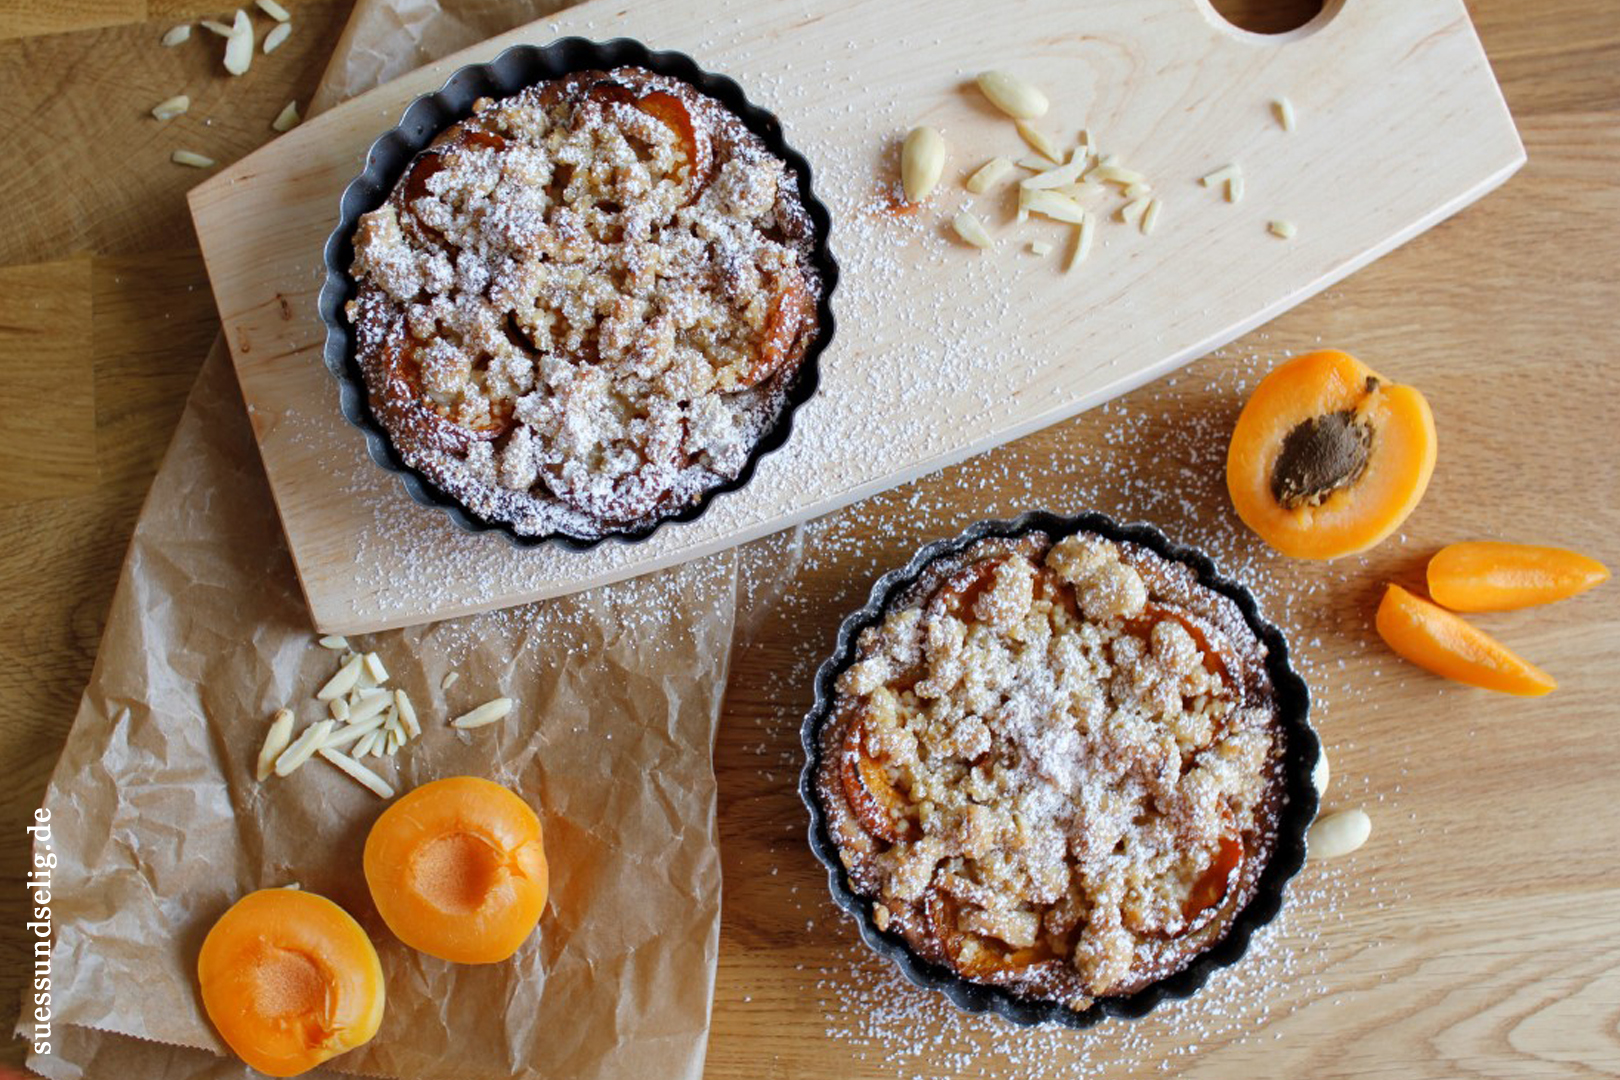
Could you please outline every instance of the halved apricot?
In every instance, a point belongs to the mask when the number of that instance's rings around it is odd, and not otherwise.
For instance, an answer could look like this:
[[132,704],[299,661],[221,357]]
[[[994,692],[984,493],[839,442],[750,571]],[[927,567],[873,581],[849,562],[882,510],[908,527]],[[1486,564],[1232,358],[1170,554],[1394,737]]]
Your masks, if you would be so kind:
[[1541,669],[1525,661],[1501,643],[1454,614],[1392,583],[1387,589],[1376,614],[1376,629],[1396,653],[1435,674],[1472,685],[1520,696],[1543,696],[1557,687],[1554,679]]
[[1470,541],[1447,545],[1430,560],[1427,570],[1428,589],[1434,600],[1452,610],[1474,612],[1511,610],[1572,597],[1607,581],[1611,574],[1602,563],[1573,551],[1561,548],[1494,541]]
[[791,358],[802,331],[810,324],[816,310],[806,280],[797,269],[790,268],[775,277],[759,350],[743,381],[745,388],[757,385],[776,373]]
[[873,836],[889,843],[918,839],[922,836],[917,809],[890,782],[884,764],[868,754],[865,744],[865,720],[857,720],[851,724],[845,737],[841,765],[841,777],[847,800],[858,821]]
[[237,901],[209,930],[197,961],[201,995],[207,1015],[230,1048],[252,1068],[274,1077],[293,1077],[370,1040],[380,1027],[386,999],[378,954],[362,928],[343,909],[323,897],[296,889],[278,888],[255,891]]
[[674,131],[689,163],[692,200],[706,183],[713,166],[712,150],[707,135],[698,129],[686,105],[679,97],[664,91],[652,91],[637,99],[634,104],[639,109],[663,123]]
[[1274,549],[1293,557],[1329,559],[1366,550],[1392,534],[1418,504],[1429,482],[1436,459],[1436,436],[1432,415],[1424,396],[1412,387],[1392,384],[1344,352],[1327,350],[1296,356],[1273,371],[1258,385],[1239,416],[1228,452],[1227,479],[1230,496],[1241,519]]
[[1043,939],[1028,946],[1013,947],[988,936],[964,930],[958,925],[958,905],[950,896],[936,889],[928,893],[923,906],[923,915],[934,935],[954,967],[967,978],[990,983],[1003,982],[1029,973],[1036,966],[1053,960],[1055,955],[1050,944]]
[[374,901],[385,923],[403,943],[432,956],[458,963],[495,963],[511,957],[536,928],[547,899],[549,879],[538,816],[519,795],[500,785],[478,777],[453,777],[424,784],[399,799],[381,815],[371,829],[364,848],[363,870]]

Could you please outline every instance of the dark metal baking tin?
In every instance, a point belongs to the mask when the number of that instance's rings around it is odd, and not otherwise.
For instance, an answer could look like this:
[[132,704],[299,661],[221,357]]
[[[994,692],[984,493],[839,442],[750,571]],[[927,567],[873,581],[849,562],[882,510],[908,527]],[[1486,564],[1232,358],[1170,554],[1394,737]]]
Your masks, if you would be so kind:
[[[1215,969],[1232,965],[1245,953],[1252,934],[1281,911],[1286,883],[1302,868],[1306,853],[1305,834],[1319,807],[1312,772],[1320,756],[1320,743],[1308,721],[1310,702],[1308,687],[1290,664],[1284,635],[1262,617],[1250,591],[1221,575],[1209,558],[1197,550],[1171,541],[1156,526],[1140,523],[1122,525],[1097,512],[1068,517],[1033,510],[1013,520],[979,522],[956,537],[927,544],[902,568],[885,574],[873,585],[867,603],[841,623],[833,652],[816,674],[814,703],[800,730],[807,761],[801,774],[800,794],[810,814],[809,843],[826,870],[835,903],[855,918],[861,938],[917,986],[941,992],[957,1006],[972,1013],[992,1012],[1018,1025],[1054,1024],[1074,1028],[1087,1028],[1107,1018],[1138,1019],[1166,999],[1186,999],[1202,987]],[[1083,530],[1117,541],[1132,541],[1193,569],[1201,583],[1234,601],[1268,651],[1267,664],[1287,741],[1284,770],[1284,802],[1280,811],[1276,845],[1251,901],[1238,913],[1225,937],[1181,970],[1126,996],[1101,998],[1080,1013],[1056,1003],[1020,998],[1004,988],[972,983],[947,968],[919,958],[899,936],[879,930],[872,917],[872,900],[851,891],[814,785],[820,761],[820,731],[831,714],[837,676],[852,662],[860,632],[881,621],[891,600],[912,586],[929,563],[957,554],[986,537],[1015,537],[1039,530],[1056,540]]]
[[[544,46],[522,45],[510,47],[488,62],[459,68],[439,91],[418,97],[406,110],[399,124],[379,137],[367,151],[365,170],[347,185],[341,197],[339,219],[324,248],[326,278],[319,295],[319,310],[327,329],[323,362],[339,384],[342,414],[364,434],[370,456],[379,466],[396,474],[413,501],[441,511],[468,533],[495,531],[517,546],[530,547],[550,542],[575,550],[588,550],[605,540],[639,543],[667,522],[689,522],[701,516],[716,496],[742,488],[752,478],[759,460],[788,442],[794,412],[814,395],[819,383],[819,357],[833,337],[834,321],[830,300],[840,272],[828,249],[831,215],[812,192],[810,167],[804,156],[786,144],[779,119],[750,102],[736,81],[702,70],[692,58],[677,52],[652,50],[629,38],[600,42],[570,36]],[[357,293],[349,271],[354,257],[352,237],[361,215],[381,206],[415,159],[442,131],[470,115],[478,97],[506,97],[526,87],[580,70],[607,69],[626,65],[639,66],[688,83],[723,104],[796,173],[799,193],[815,232],[812,260],[822,280],[817,333],[788,389],[786,405],[773,427],[759,440],[738,476],[705,492],[698,500],[642,526],[586,538],[559,532],[541,535],[519,534],[509,523],[487,519],[472,512],[402,460],[372,410],[356,356],[356,339],[343,308]]]

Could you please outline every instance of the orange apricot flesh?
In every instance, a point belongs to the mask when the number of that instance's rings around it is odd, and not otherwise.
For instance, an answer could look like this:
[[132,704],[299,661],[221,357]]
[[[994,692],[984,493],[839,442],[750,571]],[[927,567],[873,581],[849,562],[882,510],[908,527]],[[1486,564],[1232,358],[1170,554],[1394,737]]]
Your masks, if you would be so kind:
[[1437,442],[1432,414],[1422,394],[1412,387],[1393,384],[1345,352],[1325,350],[1294,357],[1269,373],[1256,388],[1239,416],[1230,444],[1227,465],[1228,490],[1240,518],[1270,546],[1294,558],[1329,559],[1368,550],[1394,532],[1422,499],[1435,465]]
[[520,796],[499,784],[478,777],[455,777],[427,783],[400,798],[374,823],[364,847],[363,870],[374,901],[385,923],[402,942],[429,955],[457,963],[479,964],[500,962],[512,956],[536,928],[547,899],[549,879],[538,816]]
[[1452,610],[1470,612],[1511,610],[1566,599],[1608,581],[1611,573],[1601,562],[1563,548],[1492,541],[1469,541],[1447,545],[1431,559],[1427,571],[1428,590],[1435,601]]
[[1557,687],[1554,679],[1541,669],[1523,660],[1500,642],[1443,608],[1392,583],[1387,588],[1376,615],[1376,629],[1390,647],[1402,657],[1440,676],[1495,691],[1522,696],[1543,696]]
[[204,1009],[225,1042],[248,1066],[273,1077],[294,1077],[370,1040],[379,1029],[386,1000],[379,956],[363,929],[342,908],[324,897],[294,889],[261,889],[240,899],[215,923],[204,940],[197,964]]

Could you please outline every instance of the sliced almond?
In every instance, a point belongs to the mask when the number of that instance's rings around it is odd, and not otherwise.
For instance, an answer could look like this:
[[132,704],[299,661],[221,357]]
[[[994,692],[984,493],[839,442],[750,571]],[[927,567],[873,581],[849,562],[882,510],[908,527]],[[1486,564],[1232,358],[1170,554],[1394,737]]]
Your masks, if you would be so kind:
[[1339,857],[1350,854],[1361,847],[1370,836],[1371,820],[1360,808],[1331,814],[1320,818],[1309,828],[1307,835],[1308,858],[1312,861]]
[[356,655],[343,664],[340,668],[315,695],[318,700],[327,701],[347,695],[354,688],[360,677],[363,666],[363,658]]
[[1044,257],[1050,255],[1054,248],[1053,244],[1048,241],[1042,240],[1034,240],[1029,243],[1029,249],[1030,253],[1038,257]]
[[1077,149],[1071,153],[1069,162],[1036,174],[1020,181],[1020,186],[1025,189],[1035,190],[1059,188],[1075,184],[1087,167],[1088,159],[1082,150]]
[[403,689],[396,689],[395,694],[395,705],[399,716],[410,736],[414,738],[422,734],[417,713],[409,697]]
[[291,743],[294,717],[290,710],[283,708],[276,711],[256,762],[256,779],[262,782],[267,779],[273,771],[276,760]]
[[1051,167],[1051,162],[1035,155],[1027,155],[1018,159],[1013,163],[1018,167],[1036,173],[1045,171]]
[[1059,193],[1081,202],[1098,197],[1106,192],[1106,188],[1102,185],[1086,181],[1054,189],[1051,189]]
[[210,19],[203,19],[198,23],[204,28],[220,36],[227,38],[231,36],[233,29],[231,25],[226,24]]
[[392,798],[395,793],[394,788],[371,770],[340,750],[323,748],[319,752],[322,757],[378,796],[385,799]]
[[292,27],[290,22],[280,22],[267,33],[262,44],[262,51],[265,55],[269,55],[285,42],[290,35]]
[[1026,120],[1018,120],[1015,125],[1019,134],[1030,147],[1052,162],[1062,162],[1061,150],[1047,135]]
[[286,23],[290,17],[288,11],[276,0],[255,0],[256,6],[272,19],[280,23]]
[[333,719],[342,722],[348,721],[350,717],[350,705],[347,699],[341,697],[332,699],[328,703],[329,711]]
[[1121,207],[1117,212],[1118,220],[1125,223],[1139,225],[1148,207],[1150,199],[1142,198],[1130,202]]
[[386,720],[384,714],[378,714],[365,720],[348,724],[329,733],[321,744],[323,748],[343,748],[362,739],[367,733],[386,728]]
[[234,21],[227,35],[224,59],[224,68],[234,76],[240,76],[248,70],[251,64],[254,45],[254,35],[252,23],[245,11],[238,9],[235,14]]
[[1291,133],[1295,130],[1297,121],[1295,109],[1290,99],[1286,97],[1280,97],[1273,102],[1273,111],[1279,124],[1285,132]]
[[1142,215],[1139,225],[1140,230],[1143,235],[1150,235],[1155,229],[1161,213],[1162,200],[1154,198],[1150,201]]
[[1001,181],[1013,169],[1013,163],[1005,157],[996,157],[988,161],[970,176],[964,185],[969,192],[976,194],[982,194]]
[[978,218],[970,212],[962,211],[953,218],[952,227],[959,238],[982,251],[994,247],[994,241]]
[[1285,240],[1294,238],[1297,231],[1294,223],[1284,220],[1274,220],[1268,223],[1268,230],[1274,235]]
[[368,671],[379,684],[389,681],[389,673],[376,652],[369,652],[364,655],[364,662]]
[[505,697],[499,697],[483,704],[453,720],[450,726],[460,729],[470,729],[494,723],[504,718],[512,712],[514,703],[512,699]]
[[349,644],[345,637],[334,635],[328,635],[319,639],[318,644],[323,648],[335,651],[347,651],[349,648]]
[[381,714],[393,704],[393,696],[385,691],[361,698],[357,704],[352,704],[348,719],[351,724],[360,722]]
[[386,734],[380,726],[367,731],[353,748],[352,756],[358,759],[373,753],[377,745]]
[[1055,191],[1032,190],[1020,190],[1020,208],[1067,224],[1080,224],[1087,212],[1076,200]]
[[1141,173],[1117,164],[1101,164],[1088,173],[1087,178],[1093,180],[1118,184],[1122,187],[1146,183],[1146,177]]
[[1206,187],[1213,187],[1227,182],[1232,178],[1242,175],[1239,164],[1233,163],[1221,167],[1200,178],[1200,185]]
[[1031,84],[1020,78],[1004,71],[986,71],[976,78],[977,85],[991,103],[1004,113],[1016,119],[1033,119],[1045,115],[1049,108],[1049,102],[1045,94]]
[[1123,194],[1128,198],[1139,198],[1152,192],[1152,186],[1145,182],[1138,182],[1126,186],[1123,190]]
[[1313,784],[1319,796],[1324,795],[1330,782],[1331,770],[1326,752],[1322,750],[1312,771]]
[[176,164],[196,168],[213,168],[216,163],[213,159],[189,150],[182,149],[171,152],[171,161]]
[[946,156],[946,147],[943,138],[936,129],[921,126],[910,130],[902,146],[901,163],[902,186],[906,202],[914,204],[924,201],[933,191],[942,175]]
[[166,122],[186,113],[189,109],[190,103],[189,96],[183,94],[174,96],[159,103],[151,109],[151,115],[160,122]]
[[1071,271],[1088,258],[1093,242],[1095,215],[1087,211],[1077,227],[1074,246],[1072,250],[1065,271]]
[[283,132],[290,130],[301,122],[296,101],[290,101],[277,115],[270,125],[274,131]]
[[171,48],[186,42],[191,36],[192,28],[190,23],[175,25],[164,33],[159,43],[166,48]]
[[1245,186],[1245,180],[1240,174],[1227,179],[1225,187],[1225,197],[1227,202],[1235,204],[1241,200],[1244,194]]
[[306,729],[277,757],[274,767],[275,775],[286,776],[298,768],[317,752],[333,728],[334,722],[330,720],[322,720]]
[[459,672],[453,670],[448,672],[442,677],[440,685],[442,690],[447,690],[455,684],[459,679]]

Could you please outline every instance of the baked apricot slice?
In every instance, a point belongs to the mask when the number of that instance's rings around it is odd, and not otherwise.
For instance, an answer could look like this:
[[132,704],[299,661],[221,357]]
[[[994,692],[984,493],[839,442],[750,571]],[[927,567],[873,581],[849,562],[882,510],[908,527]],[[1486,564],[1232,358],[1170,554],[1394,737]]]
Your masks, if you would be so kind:
[[1378,608],[1375,625],[1381,637],[1402,657],[1436,674],[1471,685],[1520,696],[1543,696],[1557,687],[1554,679],[1541,669],[1525,661],[1495,639],[1444,608],[1391,583]]
[[1230,444],[1227,465],[1228,490],[1240,518],[1270,546],[1292,557],[1328,559],[1367,550],[1394,532],[1418,504],[1429,482],[1436,459],[1436,435],[1431,411],[1422,394],[1412,387],[1393,384],[1344,352],[1326,349],[1292,358],[1267,375],[1258,385],[1239,416]]
[[1455,611],[1476,612],[1510,610],[1562,600],[1580,594],[1608,580],[1611,574],[1601,562],[1567,549],[1493,541],[1472,541],[1450,544],[1437,553],[1428,563],[1427,578],[1430,595],[1436,602]]
[[884,764],[868,754],[865,744],[865,719],[851,723],[845,738],[841,764],[841,777],[847,801],[856,818],[869,834],[888,843],[919,839],[922,835],[916,808],[891,784]]
[[379,956],[363,929],[341,907],[321,896],[295,889],[278,888],[255,891],[240,899],[209,929],[198,959],[200,990],[206,1013],[225,1042],[249,1066],[272,1077],[294,1077],[370,1040],[379,1029],[386,1000]]
[[806,280],[798,270],[790,268],[777,276],[774,282],[758,352],[743,380],[744,388],[755,386],[777,373],[791,357],[803,330],[810,324],[816,310]]
[[991,937],[961,929],[958,920],[958,906],[951,897],[934,889],[925,899],[922,913],[930,929],[953,966],[966,978],[992,983],[1002,982],[1030,974],[1033,969],[1054,959],[1055,953],[1044,939],[1028,946],[1010,946]]
[[547,899],[549,880],[539,818],[519,795],[492,781],[471,776],[442,779],[420,786],[396,801],[374,823],[364,847],[363,871],[377,909],[390,930],[405,944],[439,959],[468,964],[496,963],[511,957],[536,928]]
[[689,179],[693,200],[706,183],[713,167],[713,155],[708,137],[698,129],[686,105],[679,97],[664,91],[652,91],[634,101],[637,108],[663,123],[674,131],[689,165]]

